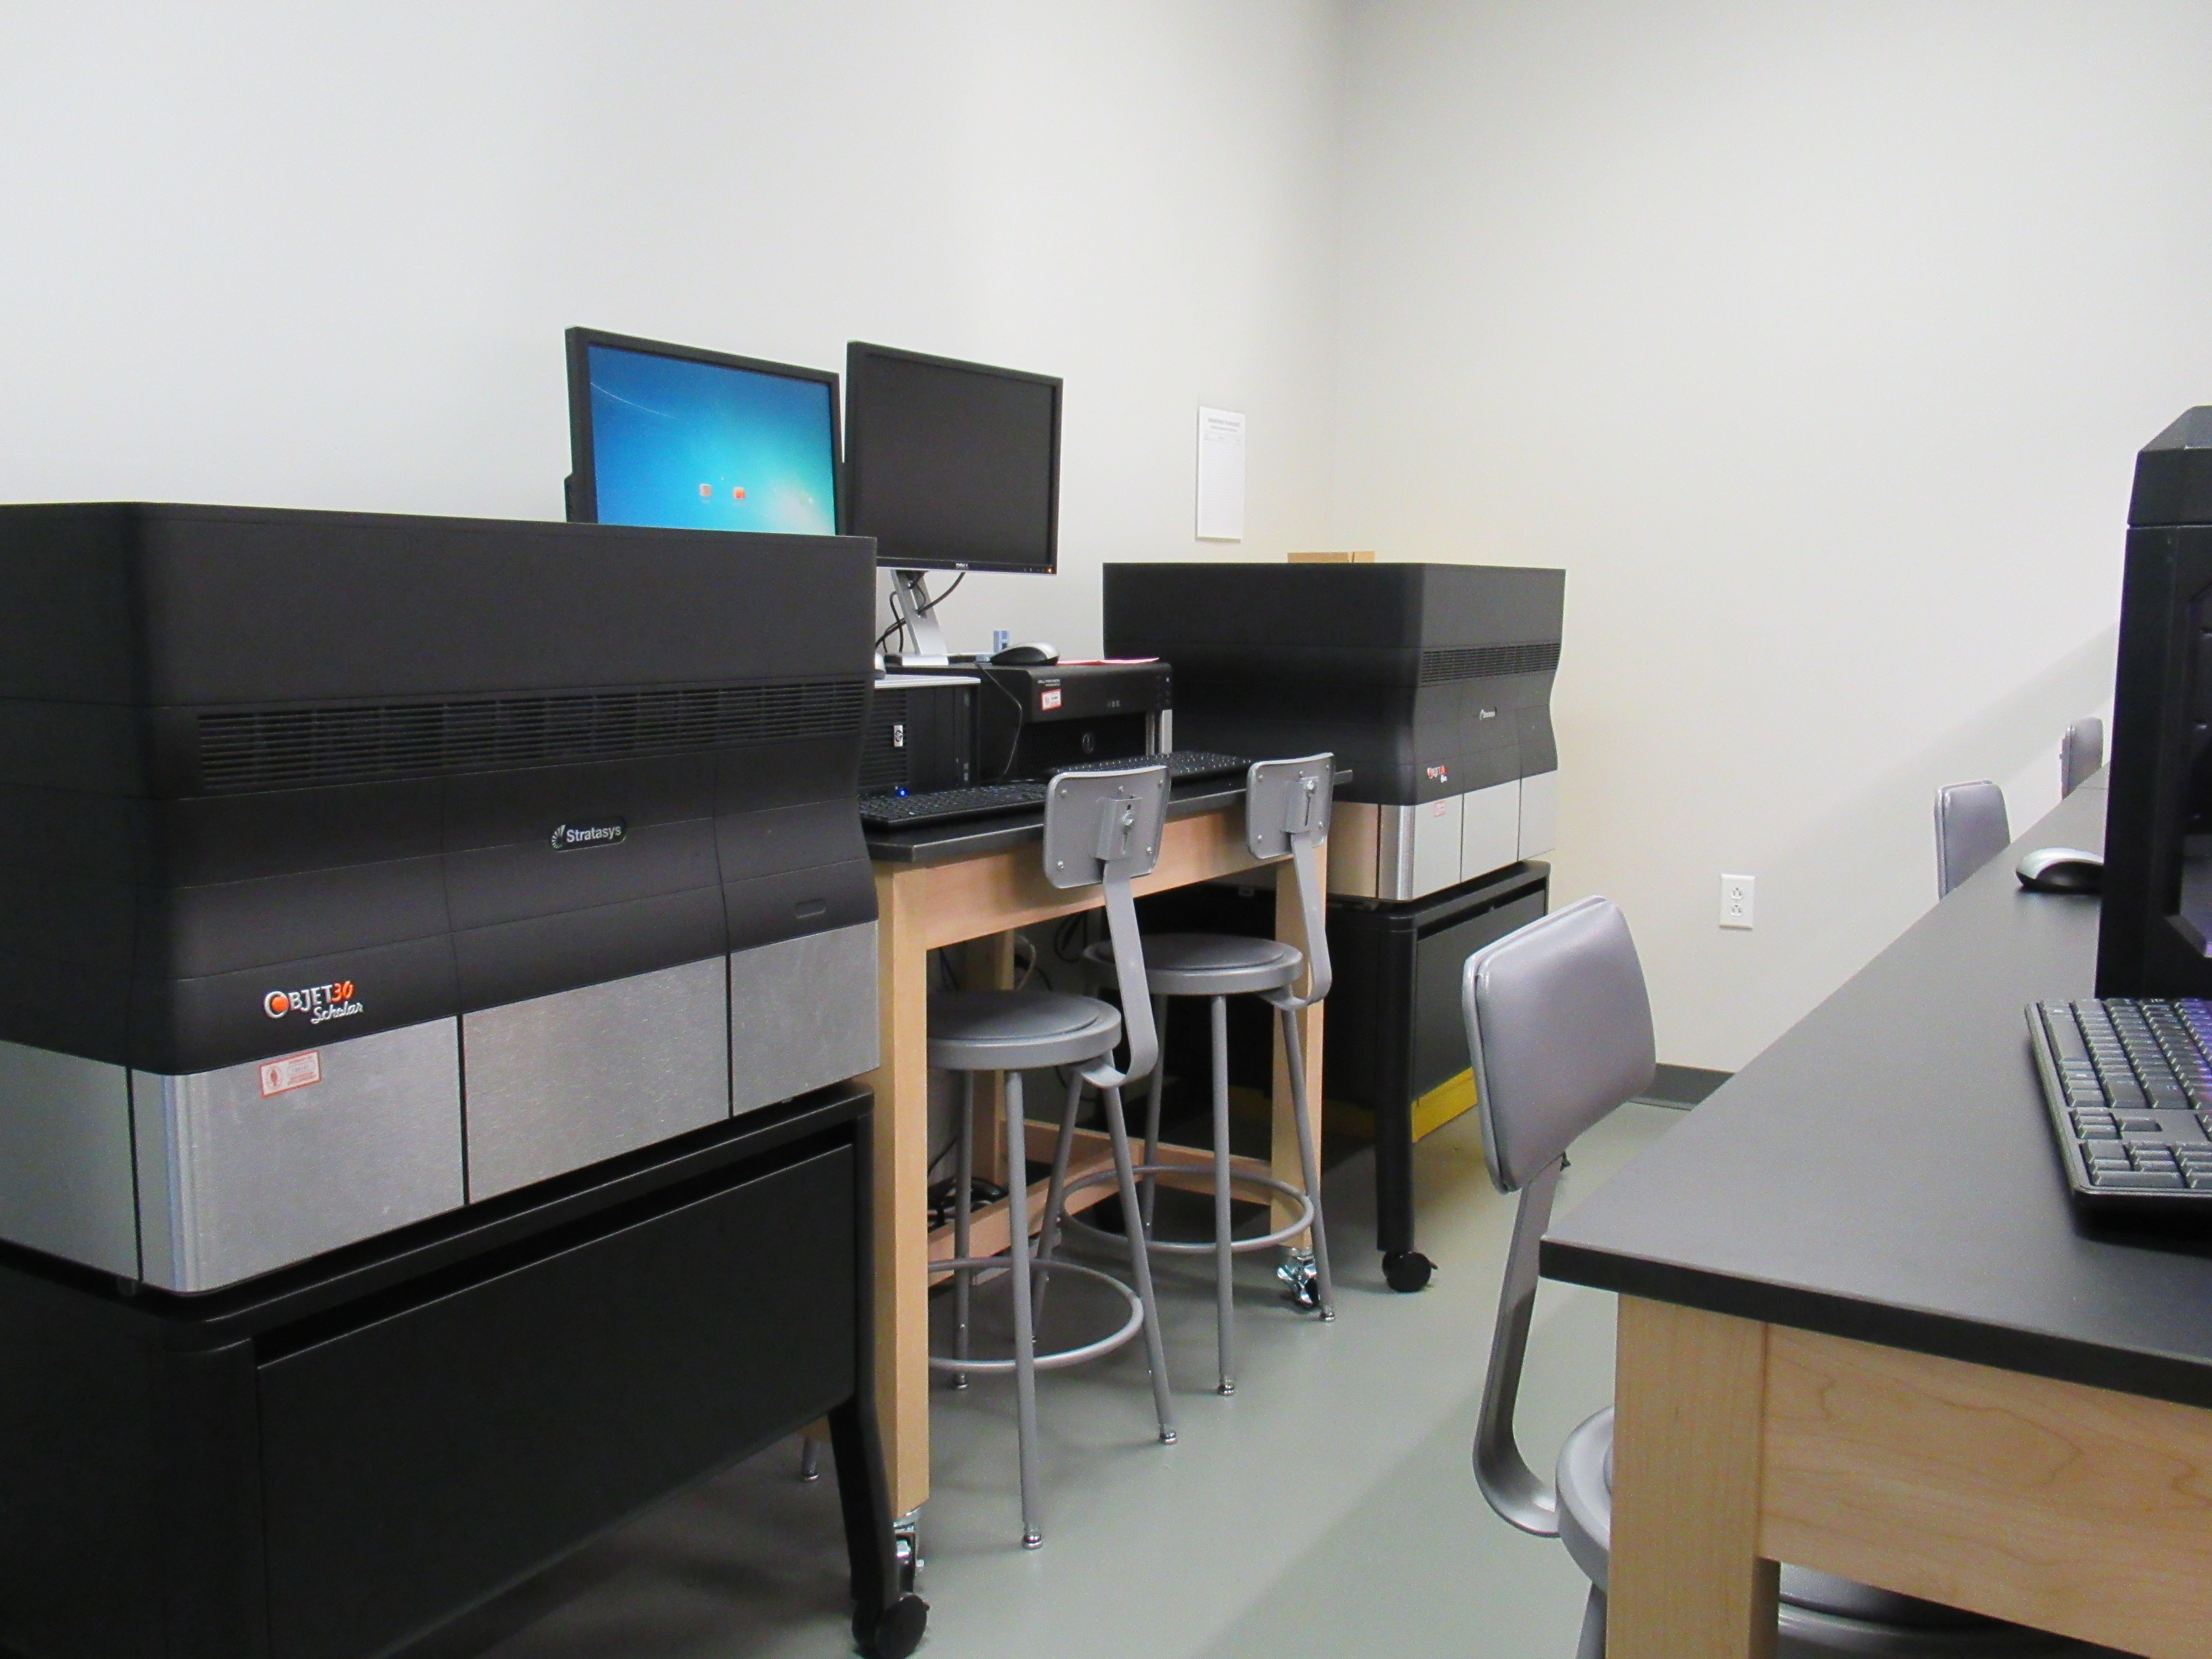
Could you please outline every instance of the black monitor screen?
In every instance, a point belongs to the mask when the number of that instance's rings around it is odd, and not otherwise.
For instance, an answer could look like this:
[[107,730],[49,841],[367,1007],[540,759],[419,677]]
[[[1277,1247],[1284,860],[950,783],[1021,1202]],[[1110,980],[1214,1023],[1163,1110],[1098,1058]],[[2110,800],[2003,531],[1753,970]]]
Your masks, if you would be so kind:
[[854,343],[848,349],[845,532],[877,538],[880,566],[907,569],[968,568],[1047,573],[1054,570],[1061,382],[1053,378]]
[[830,535],[836,525],[836,376],[832,374],[573,328],[568,333],[573,464],[569,517],[609,524]]

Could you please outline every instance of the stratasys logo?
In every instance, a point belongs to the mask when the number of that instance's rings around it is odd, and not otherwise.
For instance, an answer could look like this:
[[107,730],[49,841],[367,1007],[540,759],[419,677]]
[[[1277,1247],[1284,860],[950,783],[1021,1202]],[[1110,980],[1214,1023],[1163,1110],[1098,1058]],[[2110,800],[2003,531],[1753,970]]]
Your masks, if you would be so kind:
[[304,1014],[311,1024],[360,1014],[364,1006],[356,998],[356,986],[349,979],[327,984],[293,990],[272,990],[265,994],[262,1002],[264,1012],[272,1020],[293,1014]]
[[551,832],[550,842],[553,850],[567,850],[586,847],[620,844],[627,836],[627,821],[622,818],[612,818],[586,823],[563,823],[556,826]]

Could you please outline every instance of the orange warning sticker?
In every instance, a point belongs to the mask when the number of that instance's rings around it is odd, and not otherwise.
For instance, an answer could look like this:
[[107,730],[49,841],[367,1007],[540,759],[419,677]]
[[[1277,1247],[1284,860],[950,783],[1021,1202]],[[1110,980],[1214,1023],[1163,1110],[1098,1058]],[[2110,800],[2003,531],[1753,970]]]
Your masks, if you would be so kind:
[[259,1067],[260,1090],[264,1098],[319,1083],[321,1079],[319,1051],[309,1051],[263,1063]]

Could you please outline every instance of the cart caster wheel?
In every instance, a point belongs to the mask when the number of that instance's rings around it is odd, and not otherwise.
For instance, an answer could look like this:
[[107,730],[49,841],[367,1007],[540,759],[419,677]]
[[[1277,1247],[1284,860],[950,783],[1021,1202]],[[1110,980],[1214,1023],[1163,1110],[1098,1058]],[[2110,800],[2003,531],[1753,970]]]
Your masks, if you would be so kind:
[[1393,1291],[1401,1293],[1416,1292],[1427,1287],[1434,1271],[1434,1263],[1419,1251],[1392,1251],[1385,1254],[1382,1265],[1387,1283]]
[[910,1595],[919,1588],[925,1564],[920,1550],[917,1529],[908,1526],[900,1526],[895,1529],[893,1541],[894,1553],[901,1591]]
[[928,1605],[919,1596],[908,1593],[899,1597],[870,1624],[864,1617],[855,1616],[854,1632],[857,1645],[867,1659],[906,1659],[918,1648],[926,1629]]

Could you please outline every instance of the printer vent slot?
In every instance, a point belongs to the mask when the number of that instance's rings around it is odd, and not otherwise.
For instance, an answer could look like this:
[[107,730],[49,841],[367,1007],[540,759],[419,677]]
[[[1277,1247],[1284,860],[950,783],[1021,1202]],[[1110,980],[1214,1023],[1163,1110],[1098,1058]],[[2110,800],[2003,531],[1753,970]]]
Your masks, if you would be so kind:
[[1420,684],[1426,684],[1556,671],[1559,661],[1560,643],[1555,641],[1494,646],[1430,649],[1421,653]]
[[859,727],[867,690],[860,681],[658,689],[428,703],[210,712],[198,716],[200,788],[210,795],[378,781],[464,772],[579,763],[854,732]]

